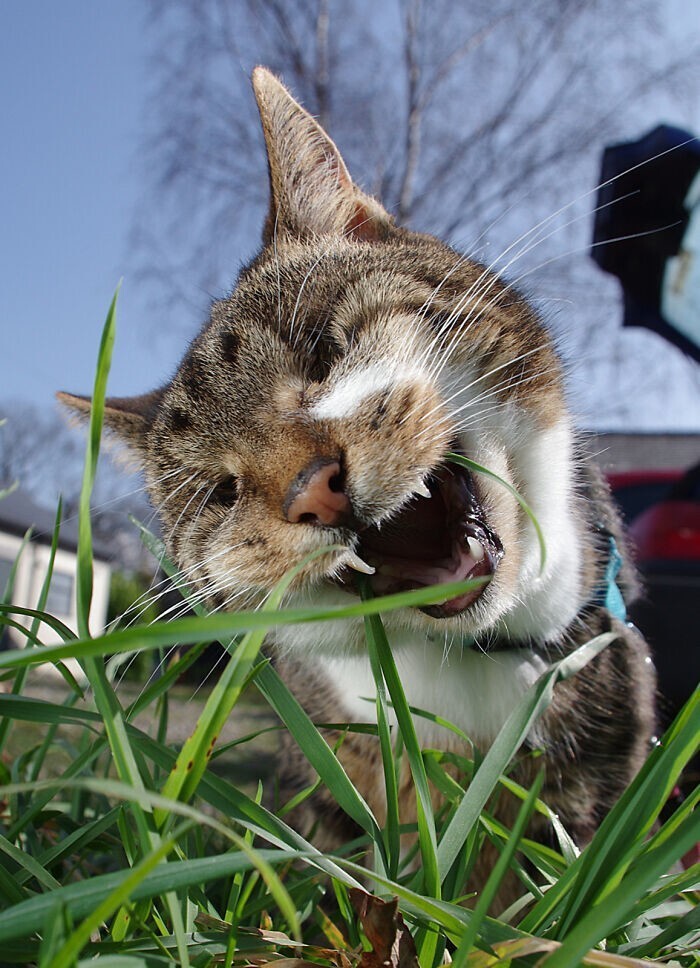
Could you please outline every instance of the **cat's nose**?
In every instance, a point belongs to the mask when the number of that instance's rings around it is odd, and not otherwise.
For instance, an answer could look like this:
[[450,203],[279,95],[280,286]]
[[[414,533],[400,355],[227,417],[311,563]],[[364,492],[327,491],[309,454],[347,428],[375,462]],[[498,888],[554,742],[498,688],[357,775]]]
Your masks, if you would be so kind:
[[351,512],[351,504],[342,487],[340,462],[321,459],[313,462],[300,472],[289,487],[283,508],[287,520],[291,523],[306,523],[318,526],[339,526],[348,519]]

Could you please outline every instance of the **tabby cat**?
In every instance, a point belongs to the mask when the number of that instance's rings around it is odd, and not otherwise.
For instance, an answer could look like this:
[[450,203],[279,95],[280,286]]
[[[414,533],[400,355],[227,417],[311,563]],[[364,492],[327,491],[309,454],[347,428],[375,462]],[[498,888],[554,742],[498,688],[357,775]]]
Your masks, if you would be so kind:
[[[582,846],[640,765],[652,731],[654,676],[646,645],[637,632],[607,608],[612,558],[625,546],[608,492],[574,436],[562,386],[562,369],[550,338],[530,306],[497,276],[432,237],[397,227],[383,207],[354,184],[334,143],[270,72],[258,67],[252,77],[267,147],[272,199],[259,255],[241,273],[233,294],[217,302],[170,383],[141,397],[108,399],[105,422],[140,457],[170,554],[187,579],[214,609],[258,606],[283,574],[313,550],[342,545],[308,563],[289,596],[288,605],[355,602],[353,571],[366,574],[376,594],[481,576],[487,579],[478,589],[433,606],[387,613],[385,623],[408,701],[454,722],[483,749],[491,743],[516,702],[551,662],[602,631],[614,630],[617,639],[577,676],[557,686],[554,701],[525,745],[543,750],[538,758],[523,754],[518,777],[527,784],[534,769],[545,768],[544,796]],[[374,689],[360,620],[285,627],[274,635],[278,668],[316,722],[371,721]],[[338,753],[346,770],[379,819],[384,813],[383,778],[376,737],[350,732]],[[326,849],[355,834],[352,822],[319,790],[295,815],[295,823]],[[446,459],[455,450],[490,469],[519,490],[538,518],[547,545],[544,568],[534,527],[511,492],[491,478],[470,473]],[[282,783],[287,795],[309,783],[309,768],[290,743],[282,759]],[[423,745],[460,749],[455,734],[422,718],[415,721]],[[404,821],[415,819],[413,794],[407,777],[400,790]],[[627,599],[636,590],[630,567],[624,564],[617,585]],[[62,393],[60,399],[79,413],[89,410],[89,400]],[[550,836],[543,820],[533,834],[545,840]],[[477,888],[490,861],[486,857],[474,883]]]

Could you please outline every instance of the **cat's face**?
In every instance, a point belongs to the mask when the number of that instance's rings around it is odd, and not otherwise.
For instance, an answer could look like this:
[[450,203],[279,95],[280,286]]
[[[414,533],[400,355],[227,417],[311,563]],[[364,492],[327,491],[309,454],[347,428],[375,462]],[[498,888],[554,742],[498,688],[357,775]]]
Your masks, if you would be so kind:
[[[353,571],[373,572],[370,581],[377,594],[479,576],[490,580],[478,590],[423,611],[409,610],[391,616],[390,625],[441,634],[445,627],[471,633],[499,628],[517,634],[562,628],[579,608],[578,529],[570,514],[569,429],[562,398],[558,363],[546,334],[525,302],[492,275],[434,239],[395,228],[386,212],[352,184],[335,146],[271,75],[258,69],[254,81],[270,158],[272,201],[262,254],[242,273],[233,295],[213,305],[210,319],[191,346],[171,384],[140,399],[108,401],[106,420],[140,455],[169,552],[195,589],[218,608],[258,605],[283,574],[311,552],[330,548],[308,564],[294,587],[297,598],[338,602],[353,594]],[[511,492],[486,476],[469,474],[447,460],[455,450],[486,466],[519,489],[538,514],[548,542],[548,563],[542,570],[535,533]],[[335,648],[337,633],[330,631],[325,640]]]

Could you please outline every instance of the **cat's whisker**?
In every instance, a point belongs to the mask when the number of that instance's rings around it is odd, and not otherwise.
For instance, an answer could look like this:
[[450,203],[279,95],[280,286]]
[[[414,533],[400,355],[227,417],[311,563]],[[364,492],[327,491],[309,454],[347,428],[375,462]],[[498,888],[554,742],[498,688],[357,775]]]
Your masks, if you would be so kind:
[[[196,579],[189,578],[197,572],[208,567],[214,561],[230,553],[243,543],[239,543],[232,546],[228,546],[200,561],[196,562],[186,569],[182,569],[171,576],[167,576],[154,587],[166,586],[162,590],[148,600],[134,603],[120,618],[124,618],[128,614],[135,609],[139,612],[127,623],[126,628],[130,627],[138,621],[145,611],[155,604],[166,595],[177,590],[181,596],[187,600],[188,592],[183,586],[193,585]],[[162,612],[157,618],[162,617]],[[139,597],[143,599],[143,595]]]
[[[183,506],[174,523],[169,529],[165,539],[166,545],[172,540],[177,531],[180,522],[187,512],[190,506],[205,489],[207,486],[208,482],[199,483],[187,501]],[[188,524],[189,534],[191,534],[191,524]],[[191,479],[196,479],[196,475],[193,475]]]
[[[422,421],[429,419],[432,414],[449,405],[455,399],[483,381],[487,380],[501,370],[514,365],[541,351],[545,346],[544,342],[520,354],[516,357],[494,367],[480,376],[475,378],[463,386],[458,386],[458,389],[443,399],[431,409],[420,414]],[[415,405],[408,413],[402,417],[401,423],[404,423],[418,411]]]
[[[154,666],[150,674],[142,686],[139,692],[131,705],[134,706],[137,704],[148,688],[162,672],[171,656],[175,653],[179,647],[177,644],[169,647],[164,654]],[[120,680],[116,685],[117,689],[121,682],[122,676]]]
[[[501,388],[506,387],[511,391],[524,384],[536,380],[541,384],[543,376],[550,372],[555,376],[559,373],[556,366],[544,371],[538,371],[525,377],[520,377],[516,380],[509,379],[486,389],[456,409],[451,409],[424,428],[415,436],[418,441],[427,434],[433,433],[443,425],[449,426],[452,432],[460,434],[470,427],[480,423],[482,417],[491,412],[501,412],[504,402],[499,401],[489,408],[482,405],[496,395]],[[474,414],[469,415],[465,418],[457,419],[458,414],[469,408],[477,408]]]
[[[185,542],[189,541],[196,530],[198,522],[213,493],[216,488],[216,483],[212,483],[206,490],[191,521],[187,525],[184,535]],[[184,510],[186,510],[190,503],[206,488],[206,484],[202,484],[195,492],[186,506]],[[172,530],[171,537],[176,533],[178,521]]]
[[[217,574],[209,576],[207,581],[202,583],[201,579],[197,579],[197,583],[191,593],[178,588],[183,597],[181,601],[176,603],[157,618],[162,619],[173,613],[184,612],[195,608],[200,604],[215,596],[220,591],[228,587],[235,574],[235,568],[229,568]],[[229,553],[233,549],[227,548],[225,553]],[[204,563],[201,568],[208,567]],[[194,585],[194,581],[189,583]]]
[[196,472],[192,472],[174,489],[168,493],[161,503],[153,510],[153,517],[161,514],[166,504],[172,500],[180,491],[198,477]]
[[[497,284],[502,284],[503,280],[494,274],[495,268],[505,255],[522,242],[528,239],[530,235],[534,235],[527,245],[523,245],[507,263],[499,269],[502,274],[513,264],[540,244],[571,225],[585,218],[590,217],[588,212],[573,218],[543,235],[538,233],[551,219],[556,217],[569,206],[565,207],[543,220],[502,251],[481,273],[461,298],[441,327],[426,353],[426,359],[433,354],[442,334],[451,331],[454,323],[469,300],[474,301],[461,326],[456,328],[450,344],[441,354],[443,362],[449,359],[452,350],[457,341],[462,338],[469,327],[472,314],[478,309],[484,295]],[[633,192],[597,206],[595,212],[625,200]],[[513,287],[513,283],[506,286],[505,291]],[[440,374],[438,369],[432,376]]]
[[[549,265],[570,257],[584,251],[588,251],[589,245],[584,246],[577,246],[572,249],[562,252],[550,257],[527,269],[512,281],[502,292],[505,293],[512,289],[524,279]],[[638,238],[655,234],[660,231],[673,227],[674,223],[645,232],[633,233],[629,235],[620,236],[613,239],[607,240],[612,243],[624,241],[633,238]],[[502,294],[498,293],[494,301],[487,306],[487,309],[496,304]],[[443,361],[442,366],[446,365]]]
[[[182,602],[177,603],[158,617],[162,619],[169,615],[176,618],[188,610],[195,609],[198,605],[212,600],[219,592],[229,589],[233,582],[235,585],[236,566],[232,567],[210,577],[209,581],[198,586],[195,593],[184,598]],[[227,554],[233,548],[226,548]],[[241,590],[240,594],[245,593]]]
[[[140,493],[148,493],[149,484],[143,482],[137,487],[111,498],[91,504],[91,513],[94,514],[103,510],[114,504],[118,504],[125,501],[128,498]],[[184,472],[182,468],[175,468],[162,476],[156,483],[166,480]],[[61,519],[61,526],[69,523],[77,521],[79,517],[79,511],[66,516]]]
[[309,341],[308,350],[309,357],[312,357],[315,352],[327,326],[331,319],[331,315],[329,311],[325,316],[319,316],[316,323],[308,336]]
[[228,648],[227,646],[222,653],[218,656],[216,660],[207,671],[203,678],[196,686],[187,700],[188,704],[192,702],[206,685],[209,680],[216,672],[216,671],[229,655]]
[[276,271],[277,283],[277,306],[278,334],[281,335],[282,329],[282,292],[280,262],[277,246],[278,231],[279,213],[278,210],[275,214],[272,239],[274,263]]
[[294,326],[299,306],[306,284],[313,273],[329,252],[332,246],[332,239],[326,247],[322,249],[321,253],[308,270],[304,276],[298,291],[297,297],[294,305],[289,325],[289,339],[293,346],[295,343]]
[[[558,233],[584,219],[590,218],[590,213],[585,212],[559,225],[544,235],[536,233],[528,243],[520,248],[504,266],[499,267],[499,274],[504,274],[514,264],[541,244]],[[511,247],[509,247],[496,259],[494,264],[481,274],[478,281],[484,280],[481,286],[477,286],[468,294],[474,299],[474,303],[470,310],[467,320],[473,311],[478,308],[482,298],[487,293],[496,285],[503,281],[498,276],[494,275],[489,276],[489,272],[503,255],[507,254]],[[597,212],[626,199],[633,193],[628,194],[597,206],[593,211]],[[515,283],[506,284],[506,291],[511,288]]]

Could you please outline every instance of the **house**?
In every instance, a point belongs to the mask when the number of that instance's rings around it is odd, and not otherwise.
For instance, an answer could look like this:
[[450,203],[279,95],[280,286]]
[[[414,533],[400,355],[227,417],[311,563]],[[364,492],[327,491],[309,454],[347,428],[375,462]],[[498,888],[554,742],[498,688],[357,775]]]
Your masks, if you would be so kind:
[[[17,562],[11,597],[12,604],[35,609],[47,572],[55,518],[54,513],[36,504],[26,492],[15,490],[0,500],[0,601],[14,566]],[[76,569],[78,536],[77,517],[71,516],[62,524],[48,596],[44,610],[77,632],[76,587]],[[93,542],[93,593],[89,624],[92,635],[103,631],[106,623],[111,571],[107,549],[100,542]],[[18,629],[6,628],[1,640],[4,647],[20,647],[27,643],[25,638]],[[41,624],[37,635],[44,644],[53,644],[61,641],[60,636],[46,624]],[[29,628],[31,619],[16,615],[17,621]],[[22,546],[28,531],[31,538]]]

